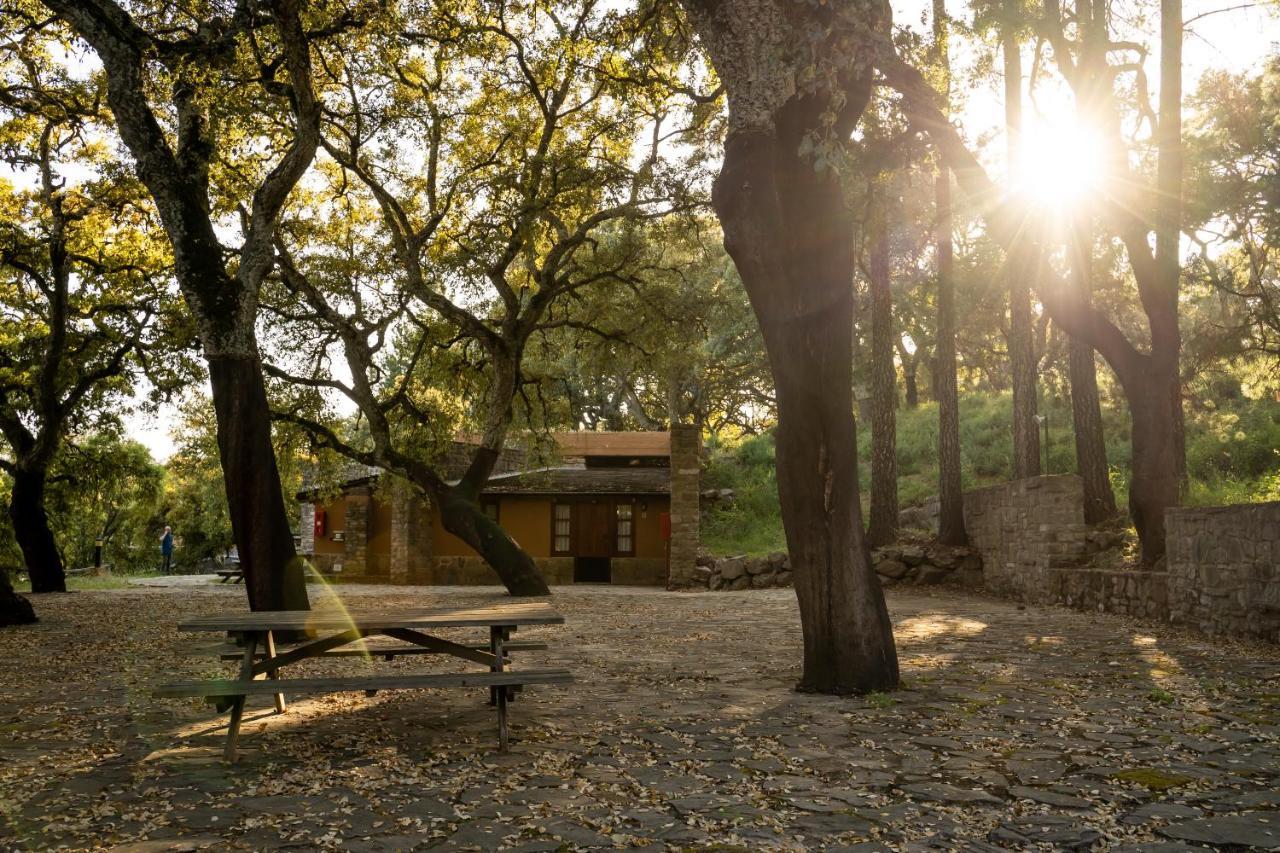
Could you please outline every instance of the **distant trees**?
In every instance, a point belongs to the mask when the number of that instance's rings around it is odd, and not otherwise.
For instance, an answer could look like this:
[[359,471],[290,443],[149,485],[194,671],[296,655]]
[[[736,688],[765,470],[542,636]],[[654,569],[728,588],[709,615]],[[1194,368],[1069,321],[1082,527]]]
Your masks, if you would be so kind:
[[[535,595],[549,591],[530,557],[480,508],[478,499],[501,453],[517,400],[527,389],[521,365],[534,335],[577,324],[566,307],[594,288],[630,286],[655,258],[640,232],[643,225],[690,207],[687,176],[676,176],[663,149],[684,135],[672,108],[673,91],[662,83],[636,84],[661,72],[664,58],[646,41],[637,21],[594,2],[563,4],[537,0],[472,7],[441,3],[422,13],[405,7],[379,23],[386,33],[364,59],[345,54],[340,77],[330,82],[346,94],[330,100],[322,132],[328,182],[321,195],[332,214],[290,219],[276,234],[282,299],[273,310],[292,327],[281,334],[311,336],[305,359],[280,360],[269,371],[290,385],[346,398],[363,417],[363,442],[343,438],[304,406],[279,409],[276,416],[309,430],[321,445],[405,477],[439,508],[445,528],[465,541],[493,567],[512,594]],[[478,441],[469,466],[457,483],[448,483],[434,466],[434,454],[462,423],[473,427]],[[468,388],[464,419],[450,416],[448,398],[437,393],[456,381]],[[351,382],[333,378],[327,348],[344,360]]]
[[[1110,57],[1113,52],[1138,49],[1132,44],[1105,42],[1106,50],[1086,49],[1088,21],[1106,33],[1107,8],[1080,0],[1071,18],[1080,28],[1069,38],[1059,6],[1050,1],[1043,22],[1060,72],[1079,97],[1097,105],[1099,128],[1106,137],[1110,154],[1099,201],[1106,226],[1123,244],[1146,318],[1150,344],[1144,349],[1076,290],[1053,279],[1044,282],[1038,293],[1054,321],[1103,355],[1123,386],[1133,417],[1130,513],[1139,535],[1144,563],[1155,564],[1164,554],[1164,510],[1179,503],[1185,470],[1181,385],[1178,370],[1181,336],[1178,324],[1179,252],[1182,170],[1181,113],[1181,8],[1179,0],[1163,0],[1161,7],[1161,82],[1158,111],[1141,101],[1135,107],[1153,126],[1155,176],[1135,172],[1126,161],[1118,134],[1122,109],[1115,82],[1120,73],[1143,73],[1140,65],[1113,66]],[[1004,195],[970,152],[937,105],[936,94],[919,73],[886,52],[880,65],[891,85],[903,92],[909,112],[940,148],[969,194],[988,206],[987,228],[1007,247],[1017,252],[1035,252],[1043,236],[1027,230],[1026,208],[998,201]],[[1145,94],[1145,78],[1140,76],[1139,95]]]
[[[243,566],[250,603],[254,609],[305,609],[308,605],[302,564],[296,555],[271,442],[270,418],[255,326],[262,283],[274,264],[276,227],[287,198],[310,165],[319,141],[321,106],[312,81],[312,40],[336,37],[355,26],[354,16],[344,14],[304,24],[301,0],[273,0],[260,8],[238,3],[229,15],[172,14],[164,3],[126,8],[110,0],[49,0],[45,4],[92,47],[103,66],[109,103],[117,128],[152,199],[172,247],[174,271],[203,348],[219,424],[218,439],[230,516]],[[236,219],[242,239],[237,250],[225,253],[222,240]]]
[[96,421],[112,418],[107,409],[126,395],[152,363],[156,350],[180,345],[181,330],[174,324],[167,289],[167,256],[153,239],[147,212],[138,206],[139,187],[112,168],[99,135],[105,133],[99,103],[102,95],[94,82],[69,79],[43,60],[47,41],[35,23],[0,53],[0,158],[18,183],[0,182],[0,431],[5,447],[0,466],[11,480],[8,514],[35,592],[66,591],[63,556],[48,517],[47,498],[50,472],[70,433],[90,431]]

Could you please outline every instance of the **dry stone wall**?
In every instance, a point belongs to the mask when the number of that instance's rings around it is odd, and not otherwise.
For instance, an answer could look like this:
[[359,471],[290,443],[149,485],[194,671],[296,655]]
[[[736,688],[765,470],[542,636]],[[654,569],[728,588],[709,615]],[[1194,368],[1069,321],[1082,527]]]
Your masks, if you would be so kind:
[[1166,512],[1168,590],[1168,610],[1170,621],[1193,626],[1209,634],[1227,634],[1280,642],[1280,502],[1249,505],[1171,509]]

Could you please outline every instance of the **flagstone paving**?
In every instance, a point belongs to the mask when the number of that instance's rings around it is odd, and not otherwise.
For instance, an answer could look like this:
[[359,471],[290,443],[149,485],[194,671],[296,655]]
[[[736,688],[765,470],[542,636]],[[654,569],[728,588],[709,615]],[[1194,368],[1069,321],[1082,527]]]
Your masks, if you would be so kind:
[[[1218,641],[1135,620],[1019,605],[956,593],[889,592],[905,686],[894,694],[842,699],[794,693],[801,634],[790,590],[694,594],[578,587],[552,597],[568,624],[520,632],[519,639],[546,639],[553,648],[527,660],[573,668],[576,685],[529,688],[513,707],[513,753],[495,754],[492,713],[478,692],[450,691],[333,696],[297,701],[280,717],[261,706],[247,714],[240,765],[221,765],[219,718],[197,701],[152,700],[148,686],[164,677],[212,675],[223,665],[187,653],[193,640],[172,628],[182,618],[242,606],[244,591],[206,586],[89,591],[37,599],[42,624],[0,634],[0,849],[115,848],[124,850],[314,848],[365,850],[670,848],[880,850],[1105,850],[1280,849],[1280,648]],[[496,591],[342,586],[342,597],[362,607],[475,603]],[[349,659],[304,664],[314,674],[367,665],[408,672],[433,666],[421,658],[367,664]]]

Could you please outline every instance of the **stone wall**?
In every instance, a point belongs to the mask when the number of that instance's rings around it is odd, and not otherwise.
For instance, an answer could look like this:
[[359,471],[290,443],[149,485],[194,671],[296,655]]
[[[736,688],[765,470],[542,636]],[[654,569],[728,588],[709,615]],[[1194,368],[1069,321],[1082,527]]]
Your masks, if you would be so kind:
[[1166,511],[1168,608],[1170,621],[1195,627],[1207,633],[1246,636],[1280,643],[1280,502],[1203,508],[1179,508]]
[[695,571],[699,543],[701,438],[699,427],[673,424],[670,433],[670,514],[671,536],[669,544],[669,585],[674,588],[683,588],[699,584]]
[[363,575],[367,570],[369,520],[372,510],[372,491],[370,487],[363,486],[350,489],[347,494],[344,539],[344,549],[343,572],[350,575]]
[[1050,570],[1077,565],[1089,556],[1088,528],[1083,521],[1083,483],[1075,474],[1022,479],[964,493],[965,522],[971,545],[982,554],[984,586],[990,591],[1033,603],[1055,603]]
[[390,493],[391,507],[389,571],[390,582],[397,584],[410,584],[420,582],[426,575],[433,553],[432,528],[428,521],[426,502],[403,480],[397,479],[392,482]]

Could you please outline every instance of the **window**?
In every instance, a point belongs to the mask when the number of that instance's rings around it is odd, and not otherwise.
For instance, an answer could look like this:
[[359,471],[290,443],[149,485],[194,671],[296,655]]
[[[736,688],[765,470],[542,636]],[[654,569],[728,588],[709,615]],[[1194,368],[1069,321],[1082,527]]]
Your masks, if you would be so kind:
[[632,554],[634,550],[634,536],[633,503],[618,503],[615,508],[616,528],[616,549],[619,554]]
[[552,552],[556,554],[567,554],[571,552],[572,532],[572,505],[567,503],[556,503],[553,507],[553,535]]
[[481,501],[481,507],[484,514],[495,523],[500,523],[499,504],[498,500],[489,499]]

